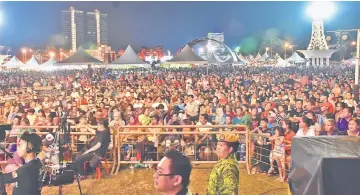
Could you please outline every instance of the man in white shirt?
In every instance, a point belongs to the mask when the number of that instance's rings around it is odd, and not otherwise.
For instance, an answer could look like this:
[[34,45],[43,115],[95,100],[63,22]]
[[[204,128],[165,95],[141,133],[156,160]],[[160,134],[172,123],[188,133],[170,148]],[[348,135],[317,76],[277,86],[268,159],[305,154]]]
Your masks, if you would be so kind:
[[75,99],[79,99],[80,95],[79,94],[76,90],[77,89],[73,89],[73,91],[70,96]]
[[162,97],[158,97],[156,100],[156,102],[152,104],[152,107],[156,109],[161,103],[164,107],[164,110],[167,111],[168,109],[166,102],[164,101]]
[[143,103],[141,103],[139,98],[137,98],[136,97],[135,102],[133,105],[134,109],[141,108],[143,107]]
[[184,110],[185,110],[185,114],[190,115],[191,118],[189,118],[193,121],[197,121],[198,120],[199,106],[194,100],[194,96],[192,95],[188,95],[188,102]]

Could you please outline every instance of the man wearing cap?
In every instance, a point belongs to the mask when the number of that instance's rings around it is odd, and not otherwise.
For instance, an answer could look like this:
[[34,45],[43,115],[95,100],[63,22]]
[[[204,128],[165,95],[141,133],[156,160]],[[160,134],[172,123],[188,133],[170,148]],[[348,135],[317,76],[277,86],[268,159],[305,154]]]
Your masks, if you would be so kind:
[[43,165],[40,160],[36,157],[36,153],[40,153],[42,145],[42,141],[40,137],[36,134],[30,134],[26,132],[20,137],[19,145],[16,152],[21,157],[25,160],[25,164],[17,170],[10,173],[4,174],[0,174],[0,188],[4,188],[4,184],[13,183],[15,182],[15,186],[12,195],[41,195],[41,180],[40,182],[41,174],[40,175]]
[[239,172],[238,163],[235,157],[235,154],[239,145],[239,141],[238,137],[234,134],[227,133],[223,133],[218,136],[218,141],[216,149],[216,152],[220,160],[218,162],[213,169],[210,175],[207,191],[207,195],[238,195],[239,176]]

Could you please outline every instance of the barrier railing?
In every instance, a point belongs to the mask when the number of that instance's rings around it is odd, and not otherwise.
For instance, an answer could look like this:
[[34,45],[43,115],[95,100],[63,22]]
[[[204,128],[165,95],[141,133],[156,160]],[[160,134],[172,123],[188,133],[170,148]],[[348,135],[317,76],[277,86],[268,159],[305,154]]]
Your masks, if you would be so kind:
[[[118,174],[121,164],[135,164],[139,163],[146,164],[157,164],[167,145],[163,143],[157,146],[164,147],[162,152],[158,150],[154,151],[147,151],[146,154],[156,156],[155,159],[147,160],[149,159],[134,160],[134,158],[126,159],[124,155],[123,156],[125,146],[133,145],[126,149],[132,148],[130,157],[134,157],[134,145],[138,144],[138,145],[142,146],[152,142],[147,139],[150,137],[161,137],[160,142],[168,136],[180,136],[181,140],[185,142],[185,137],[192,136],[194,139],[192,144],[193,150],[193,164],[213,164],[217,162],[217,158],[214,151],[216,140],[215,136],[220,133],[227,133],[227,131],[222,131],[223,128],[235,130],[239,128],[243,128],[247,131],[231,131],[231,133],[240,135],[239,136],[243,138],[241,144],[245,144],[245,149],[237,153],[245,157],[238,163],[245,163],[248,171],[250,174],[249,148],[249,130],[247,126],[239,125],[210,125],[206,126],[186,125],[165,125],[161,126],[124,126],[120,127],[116,130],[111,128],[112,147],[109,154],[109,163],[113,164],[112,170],[111,174]],[[76,136],[94,136],[94,133],[86,132],[72,132],[78,128],[75,126],[71,126],[70,136],[74,154],[80,151],[77,150],[79,144],[84,144],[77,141]],[[37,133],[41,135],[47,134],[49,132],[40,132],[44,129],[48,129],[58,131],[60,126],[16,126],[16,128],[38,129]],[[184,128],[191,128],[189,129],[200,128],[207,129],[207,131],[197,131],[175,132],[174,131],[168,132],[163,129],[182,129]],[[197,144],[195,137],[199,135],[202,136],[213,136],[204,143]],[[185,146],[180,144],[178,148],[184,152]],[[5,160],[0,162],[0,164],[6,164],[6,157]],[[98,126],[90,126],[95,130]],[[142,137],[142,139],[132,139],[135,137],[139,138]],[[132,138],[129,140],[123,139],[125,138]],[[203,147],[205,143],[205,151],[203,151],[204,147]],[[151,129],[156,129],[155,131],[151,131]],[[11,134],[15,136],[20,134]],[[10,143],[2,143],[6,145]]]
[[[284,180],[287,176],[287,172],[289,172],[290,168],[290,155],[288,155],[286,150],[286,146],[289,142],[285,139],[282,144],[279,145],[275,143],[275,140],[269,140],[274,136],[268,136],[250,132],[249,138],[251,139],[249,143],[250,146],[249,151],[250,149],[249,156],[250,162],[249,166],[252,168],[251,174],[255,174],[256,171],[253,171],[254,166],[259,165],[260,173],[262,168],[266,170],[266,174],[272,172],[276,169],[278,169],[280,175]],[[269,169],[265,167],[269,165]],[[274,161],[277,161],[275,166]],[[260,166],[265,166],[264,168]]]

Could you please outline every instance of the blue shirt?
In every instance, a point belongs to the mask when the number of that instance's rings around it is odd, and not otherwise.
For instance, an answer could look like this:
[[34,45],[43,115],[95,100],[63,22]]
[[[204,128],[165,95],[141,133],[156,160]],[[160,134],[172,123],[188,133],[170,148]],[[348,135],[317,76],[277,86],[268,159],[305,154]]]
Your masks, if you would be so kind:
[[349,121],[348,121],[344,118],[340,118],[338,122],[337,123],[337,127],[339,131],[339,132],[343,132],[348,130],[348,125]]

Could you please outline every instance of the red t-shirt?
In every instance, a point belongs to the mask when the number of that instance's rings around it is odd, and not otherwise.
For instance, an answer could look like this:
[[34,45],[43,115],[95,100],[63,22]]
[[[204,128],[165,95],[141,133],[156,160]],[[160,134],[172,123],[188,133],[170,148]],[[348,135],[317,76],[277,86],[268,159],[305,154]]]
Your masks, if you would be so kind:
[[228,99],[226,98],[220,98],[219,100],[219,104],[224,105],[226,105],[228,103]]

